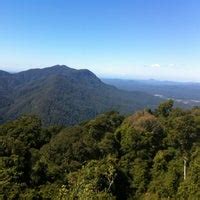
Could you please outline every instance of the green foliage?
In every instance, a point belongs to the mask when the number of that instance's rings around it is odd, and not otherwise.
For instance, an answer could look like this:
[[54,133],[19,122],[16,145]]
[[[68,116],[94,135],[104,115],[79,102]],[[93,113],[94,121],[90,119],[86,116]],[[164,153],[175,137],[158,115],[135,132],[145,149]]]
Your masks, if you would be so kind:
[[168,142],[168,145],[172,146],[179,149],[187,155],[189,152],[194,143],[198,140],[199,136],[199,133],[197,128],[198,124],[196,123],[195,122],[195,117],[189,114],[185,115],[171,118],[169,125],[169,127],[167,127],[168,131],[168,136],[166,141]]
[[[94,160],[90,161],[87,165],[82,167],[81,169],[76,172],[72,173],[69,174],[67,178],[68,182],[68,190],[66,190],[66,199],[82,199],[80,200],[89,199],[115,199],[114,195],[112,194],[114,189],[115,183],[115,179],[117,175],[116,159],[109,156],[109,157],[106,158],[99,161]],[[64,191],[62,187],[61,192]]]
[[[195,200],[200,198],[199,190],[200,186],[200,108],[195,108],[191,110],[184,111],[180,109],[174,109],[167,103],[159,107],[160,111],[155,113],[147,111],[138,112],[131,116],[125,118],[114,111],[100,115],[94,119],[75,126],[67,127],[43,127],[40,120],[34,116],[24,116],[14,121],[9,122],[0,126],[0,199],[5,200],[31,199],[36,200],[71,200],[78,199],[82,200],[89,199],[94,200],[98,199],[135,200],[153,200],[184,199]],[[185,181],[183,175],[183,159],[187,160],[187,173]]]
[[163,151],[159,151],[157,155],[155,157],[152,171],[152,175],[153,179],[150,184],[149,189],[149,191],[153,193],[158,195],[158,197],[163,198],[172,198],[176,193],[178,188],[181,181],[183,181],[183,161],[181,157],[176,156],[172,150],[165,150]]
[[126,119],[118,131],[120,132],[121,138],[121,149],[124,154],[129,153],[133,154],[137,157],[150,158],[152,158],[157,150],[158,149],[159,149],[162,143],[162,140],[164,136],[163,129],[160,123],[156,117],[150,114],[145,112],[140,112],[142,113],[137,113],[134,115]]
[[158,115],[165,117],[169,116],[169,115],[172,110],[174,104],[173,100],[169,100],[165,102],[160,104],[157,109],[156,112]]
[[198,146],[193,149],[195,149],[193,153],[192,152],[191,160],[188,171],[188,176],[186,180],[180,184],[180,186],[178,192],[178,197],[181,199],[186,199],[191,200],[195,199],[200,199],[200,189],[199,191],[200,185],[200,151],[200,147],[198,144]]
[[18,140],[22,142],[27,146],[31,148],[39,148],[40,142],[41,122],[37,117],[33,116],[24,116],[15,121],[11,122],[0,128],[0,135],[6,135],[13,138],[13,139]]

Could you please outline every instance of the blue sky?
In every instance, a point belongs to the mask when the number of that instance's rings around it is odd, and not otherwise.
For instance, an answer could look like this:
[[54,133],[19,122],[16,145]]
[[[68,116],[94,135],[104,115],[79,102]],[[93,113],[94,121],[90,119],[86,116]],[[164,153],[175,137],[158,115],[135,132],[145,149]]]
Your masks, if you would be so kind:
[[20,71],[25,69],[51,66],[57,64],[64,64],[76,68],[87,68],[91,70],[101,77],[112,77],[132,79],[137,78],[145,79],[152,78],[163,80],[196,81],[200,81],[200,0],[103,0],[99,1],[91,0],[15,0],[0,0],[0,69],[10,71]]

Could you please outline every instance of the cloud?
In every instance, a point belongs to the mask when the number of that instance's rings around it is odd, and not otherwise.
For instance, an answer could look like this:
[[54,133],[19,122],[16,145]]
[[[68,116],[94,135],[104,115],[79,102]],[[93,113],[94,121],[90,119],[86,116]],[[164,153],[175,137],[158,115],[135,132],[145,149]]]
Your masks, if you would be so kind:
[[165,67],[169,67],[172,68],[177,66],[177,65],[172,63],[170,64],[161,64],[163,65],[156,63],[158,64],[153,64],[149,65],[150,67],[155,68]]
[[162,66],[159,64],[152,64],[151,67],[157,67],[155,68],[160,67]]
[[175,67],[177,65],[175,64],[170,64],[167,66],[171,67]]

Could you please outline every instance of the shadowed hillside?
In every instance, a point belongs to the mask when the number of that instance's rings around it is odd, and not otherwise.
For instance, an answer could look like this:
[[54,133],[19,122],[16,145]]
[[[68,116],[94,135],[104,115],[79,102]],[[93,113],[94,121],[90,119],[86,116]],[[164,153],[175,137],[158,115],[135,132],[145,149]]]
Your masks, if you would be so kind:
[[73,124],[93,118],[98,114],[106,111],[115,110],[119,111],[122,113],[130,113],[142,108],[147,107],[154,108],[160,101],[160,99],[152,96],[143,92],[130,92],[121,90],[104,83],[90,71],[86,69],[78,70],[67,67],[63,65],[57,65],[52,67],[41,69],[33,69],[13,74],[1,71],[0,74],[0,107],[1,121],[6,121],[17,117],[23,114],[35,114],[41,117],[42,121],[46,124]]

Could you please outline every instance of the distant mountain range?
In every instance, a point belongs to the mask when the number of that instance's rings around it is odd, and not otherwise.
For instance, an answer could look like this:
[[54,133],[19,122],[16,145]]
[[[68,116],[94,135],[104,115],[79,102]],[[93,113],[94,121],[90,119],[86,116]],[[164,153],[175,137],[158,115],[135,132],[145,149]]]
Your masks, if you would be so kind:
[[183,107],[185,107],[200,106],[200,83],[184,82],[159,81],[151,79],[149,80],[132,80],[112,79],[102,79],[102,81],[106,83],[117,87],[117,88],[122,89],[128,91],[140,91],[145,92],[160,98],[163,99],[174,99],[177,103]]
[[160,103],[161,99],[145,92],[136,91],[136,92],[125,91],[121,90],[102,82],[97,76],[87,69],[79,70],[73,69],[63,65],[57,65],[52,67],[41,69],[34,69],[12,74],[4,71],[0,71],[0,122],[3,122],[14,119],[23,114],[35,114],[41,117],[43,123],[47,125],[52,124],[69,125],[78,123],[92,118],[98,114],[104,112],[114,110],[124,113],[132,113],[137,110],[142,109],[147,107],[154,108]]

